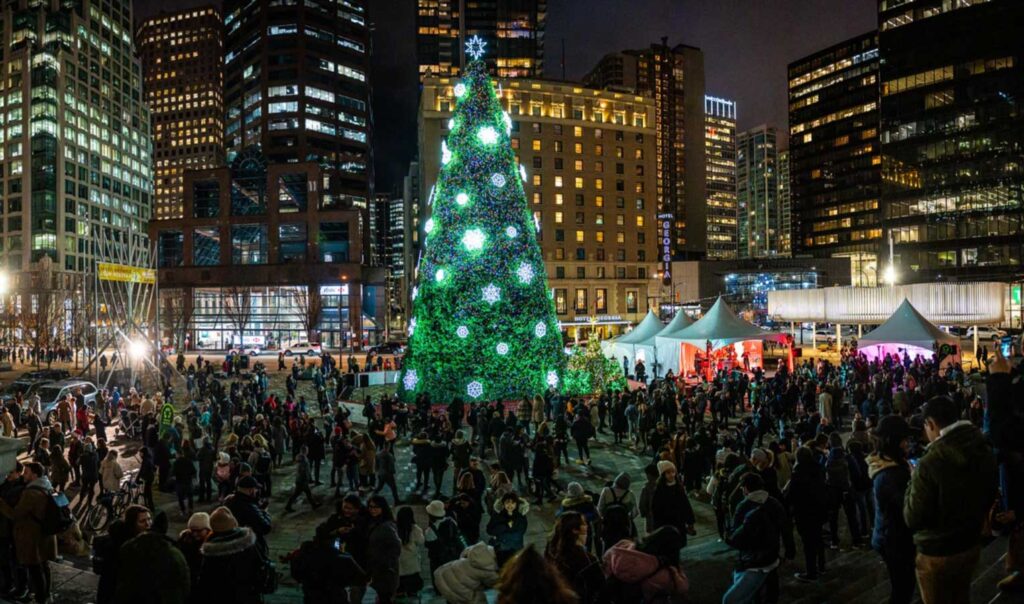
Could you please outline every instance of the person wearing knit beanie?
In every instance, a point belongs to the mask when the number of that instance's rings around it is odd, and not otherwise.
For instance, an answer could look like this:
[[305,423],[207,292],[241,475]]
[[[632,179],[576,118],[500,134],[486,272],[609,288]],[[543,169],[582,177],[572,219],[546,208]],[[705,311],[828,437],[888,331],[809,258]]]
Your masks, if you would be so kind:
[[192,514],[188,521],[187,528],[190,530],[211,530],[210,518],[210,514],[203,512],[198,512]]
[[668,469],[674,470],[678,470],[673,462],[666,460],[662,460],[657,463],[657,468],[659,475],[663,475]]
[[222,533],[230,531],[238,527],[237,521],[230,509],[226,507],[222,506],[214,510],[209,519],[210,527],[214,533]]

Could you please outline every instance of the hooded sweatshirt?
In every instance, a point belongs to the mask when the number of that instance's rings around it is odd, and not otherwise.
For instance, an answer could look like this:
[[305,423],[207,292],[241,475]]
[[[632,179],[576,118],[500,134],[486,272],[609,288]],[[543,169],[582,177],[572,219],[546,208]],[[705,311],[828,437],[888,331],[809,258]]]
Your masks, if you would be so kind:
[[885,459],[876,454],[872,454],[866,459],[868,466],[868,475],[871,480],[876,513],[871,542],[873,548],[880,552],[890,552],[894,551],[913,552],[912,534],[904,521],[902,512],[903,502],[910,478],[910,469],[907,463]]

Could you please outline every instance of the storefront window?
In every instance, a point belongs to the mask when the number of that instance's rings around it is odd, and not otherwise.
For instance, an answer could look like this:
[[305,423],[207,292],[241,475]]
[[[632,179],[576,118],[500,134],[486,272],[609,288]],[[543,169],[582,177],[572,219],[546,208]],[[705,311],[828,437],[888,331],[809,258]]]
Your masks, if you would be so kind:
[[306,223],[296,223],[294,224],[283,224],[279,226],[279,254],[281,263],[300,263],[306,261],[307,235]]
[[221,264],[220,258],[221,250],[220,231],[219,227],[204,227],[194,229],[193,234],[193,265],[198,266],[215,266]]
[[268,252],[267,229],[266,225],[232,225],[232,264],[237,265],[245,265],[266,264],[268,259]]
[[347,222],[325,222],[320,224],[319,247],[322,262],[329,263],[349,262],[349,226]]

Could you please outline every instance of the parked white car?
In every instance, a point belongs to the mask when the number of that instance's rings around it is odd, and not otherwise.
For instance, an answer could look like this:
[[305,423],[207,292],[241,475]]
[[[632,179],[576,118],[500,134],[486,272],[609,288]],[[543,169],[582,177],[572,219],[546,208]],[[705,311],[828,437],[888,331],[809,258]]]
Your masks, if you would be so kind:
[[316,356],[320,356],[322,348],[320,343],[298,342],[286,347],[283,350],[284,355],[289,357],[295,355]]
[[998,340],[1005,336],[1007,332],[990,326],[972,326],[967,329],[963,337],[965,339],[973,340],[975,336],[975,330],[977,330],[977,336],[979,340]]

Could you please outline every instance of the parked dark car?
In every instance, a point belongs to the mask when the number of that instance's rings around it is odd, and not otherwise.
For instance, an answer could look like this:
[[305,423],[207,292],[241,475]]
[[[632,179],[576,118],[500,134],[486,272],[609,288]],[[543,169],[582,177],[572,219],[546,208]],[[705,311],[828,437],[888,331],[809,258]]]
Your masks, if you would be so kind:
[[402,354],[405,350],[405,346],[396,342],[388,342],[374,346],[369,349],[370,353],[375,355],[398,354]]
[[70,378],[70,374],[67,370],[61,369],[42,369],[28,372],[22,374],[19,379],[23,380],[36,381],[44,380],[49,381],[54,381],[66,379]]

